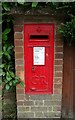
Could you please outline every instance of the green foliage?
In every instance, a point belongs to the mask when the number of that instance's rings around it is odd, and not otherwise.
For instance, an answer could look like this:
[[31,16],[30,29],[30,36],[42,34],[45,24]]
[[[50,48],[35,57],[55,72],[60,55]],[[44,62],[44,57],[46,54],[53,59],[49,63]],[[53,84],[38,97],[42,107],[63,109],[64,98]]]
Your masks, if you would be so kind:
[[7,11],[11,10],[10,9],[10,5],[7,3],[3,3],[2,6],[3,10],[3,14],[2,18],[3,16],[2,22],[3,26],[2,33],[2,45],[3,43],[2,47],[2,51],[0,53],[0,59],[2,59],[2,64],[0,66],[0,76],[2,76],[2,78],[4,85],[4,90],[5,88],[8,92],[10,90],[15,86],[20,83],[20,84],[24,84],[25,83],[21,82],[18,76],[17,77],[15,73],[14,58],[14,52],[13,39],[14,38],[10,37],[10,35],[12,32],[12,26],[11,28],[12,24],[12,20],[14,20],[8,16]]
[[64,19],[64,23],[60,25],[62,26],[59,28],[59,31],[62,35],[64,41],[66,41],[70,46],[72,42],[75,41],[75,33],[74,35],[75,27],[75,8],[74,10],[75,6],[75,2],[69,2],[71,3],[65,2],[61,4],[58,8],[60,10],[61,9],[62,11],[63,9],[65,14]]
[[8,2],[3,2],[2,4],[3,10],[8,11],[10,11],[10,4],[6,3]]
[[33,2],[32,4],[32,8],[35,8],[37,6],[38,2]]
[[[8,39],[8,35],[7,37],[8,33],[12,30],[9,28],[7,28],[3,31],[2,36],[2,37],[4,41]],[[5,46],[4,45],[4,47],[5,47]]]
[[75,32],[74,34],[75,28],[75,16],[71,15],[71,21],[64,23],[66,24],[62,24],[62,25],[59,29],[59,31],[62,35],[64,40],[68,42],[70,45],[72,41],[75,41]]

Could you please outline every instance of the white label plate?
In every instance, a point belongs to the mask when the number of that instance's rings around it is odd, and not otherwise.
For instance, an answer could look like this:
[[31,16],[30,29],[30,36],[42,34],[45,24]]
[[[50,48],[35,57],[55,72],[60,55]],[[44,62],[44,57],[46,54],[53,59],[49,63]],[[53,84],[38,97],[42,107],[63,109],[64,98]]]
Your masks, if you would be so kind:
[[45,47],[33,47],[33,64],[36,65],[45,65]]

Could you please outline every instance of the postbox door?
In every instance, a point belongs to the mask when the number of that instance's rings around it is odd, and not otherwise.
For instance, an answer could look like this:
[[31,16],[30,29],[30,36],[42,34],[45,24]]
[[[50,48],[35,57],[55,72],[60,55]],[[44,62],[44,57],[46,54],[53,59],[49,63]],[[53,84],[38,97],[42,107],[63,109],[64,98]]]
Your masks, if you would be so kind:
[[[40,41],[39,42],[39,37],[38,37],[37,41],[35,37],[35,41],[33,38],[31,41],[28,33],[26,39],[25,44],[25,76],[26,90],[25,88],[26,93],[34,94],[43,93],[41,94],[48,93],[52,93],[53,85],[53,51],[54,47],[53,44],[51,46],[49,41],[50,39],[45,40],[47,39],[44,40],[46,41],[42,41],[40,37]],[[52,35],[54,34],[49,34]],[[50,42],[52,43],[54,42]]]

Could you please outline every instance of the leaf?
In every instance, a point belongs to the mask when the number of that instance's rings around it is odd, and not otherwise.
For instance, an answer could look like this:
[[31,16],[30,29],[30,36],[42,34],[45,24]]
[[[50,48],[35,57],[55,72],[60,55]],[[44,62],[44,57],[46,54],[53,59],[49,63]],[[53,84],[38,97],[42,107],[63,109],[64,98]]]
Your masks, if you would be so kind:
[[17,76],[16,75],[15,80],[19,80],[19,77]]
[[9,90],[10,88],[9,84],[6,84],[5,87],[6,90]]
[[[18,3],[24,5],[24,1],[26,0],[21,0],[19,3],[19,0],[18,1]],[[21,1],[22,1],[22,2],[21,3]]]
[[2,20],[0,18],[0,26],[2,24]]
[[19,81],[17,78],[15,81],[16,84],[20,82]]
[[0,67],[0,77],[3,76],[5,76],[5,72],[3,72],[3,71]]
[[6,41],[8,38],[6,34],[2,34],[2,39]]
[[5,47],[7,46],[3,46],[3,51],[5,52],[7,48]]
[[20,86],[24,88],[25,85],[24,82],[21,81],[20,84]]
[[13,85],[12,81],[10,81],[9,84],[11,87]]
[[3,52],[0,52],[0,60],[2,58]]
[[6,50],[4,53],[4,55],[8,58],[6,59],[11,60],[11,56],[10,55]]
[[39,2],[32,2],[32,8],[36,7],[38,3]]
[[12,30],[10,28],[6,28],[3,33],[3,34],[7,34],[6,35]]
[[13,63],[11,66],[10,61],[7,66],[7,70],[9,71],[9,75],[11,71],[9,70],[12,70],[13,67]]
[[3,7],[6,11],[10,11],[10,5],[9,7],[8,3],[3,3]]
[[23,5],[26,0],[17,0],[18,3]]
[[8,19],[7,18],[7,22],[10,22],[12,20]]
[[0,69],[0,76],[2,76],[2,69]]
[[12,81],[12,78],[9,73],[8,71],[6,74],[6,83],[10,81],[11,79]]
[[15,86],[16,85],[16,81],[14,79],[13,81],[13,85]]
[[3,68],[5,65],[6,64],[2,64],[1,63],[0,68]]
[[7,15],[6,11],[5,13],[2,13],[1,16]]
[[6,77],[5,83],[6,81],[6,83],[12,80],[12,78],[7,76]]
[[5,76],[5,72],[2,72],[2,76]]
[[11,77],[14,78],[15,76],[13,72],[10,72]]
[[13,45],[12,45],[8,47],[7,50],[10,54],[12,51]]

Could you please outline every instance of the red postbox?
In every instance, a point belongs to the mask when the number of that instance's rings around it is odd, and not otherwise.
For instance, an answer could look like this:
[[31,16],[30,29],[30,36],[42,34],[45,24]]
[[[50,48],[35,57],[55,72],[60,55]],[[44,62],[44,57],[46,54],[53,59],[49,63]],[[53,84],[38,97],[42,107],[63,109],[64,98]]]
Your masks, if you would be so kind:
[[44,24],[25,24],[24,27],[24,61],[25,65],[24,63],[25,69],[25,90],[26,94],[52,94],[53,90],[53,80],[54,58],[54,24],[46,24],[42,23]]

